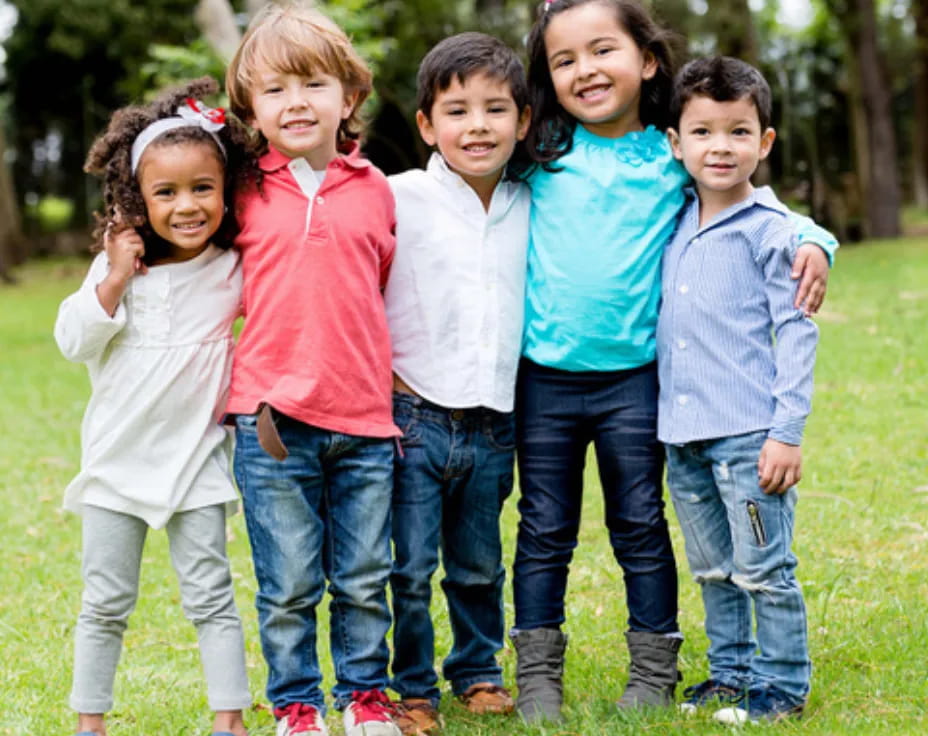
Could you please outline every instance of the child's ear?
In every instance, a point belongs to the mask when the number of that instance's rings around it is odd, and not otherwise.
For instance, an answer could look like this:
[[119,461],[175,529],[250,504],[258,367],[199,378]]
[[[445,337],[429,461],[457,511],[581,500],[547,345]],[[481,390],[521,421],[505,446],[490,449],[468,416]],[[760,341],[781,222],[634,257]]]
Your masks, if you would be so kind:
[[427,145],[432,146],[436,145],[437,139],[433,126],[427,115],[421,110],[417,110],[416,115],[416,122],[421,136],[423,140]]
[[760,143],[759,160],[764,160],[769,154],[772,148],[776,135],[775,129],[769,126],[762,134]]
[[518,123],[516,134],[516,139],[520,141],[524,140],[528,132],[531,121],[531,106],[526,105],[521,112]]
[[644,63],[642,69],[641,78],[644,80],[651,80],[656,74],[659,67],[659,63],[655,55],[649,50],[645,50],[643,55],[644,57]]
[[343,108],[341,116],[342,120],[346,120],[351,116],[357,105],[360,93],[357,91],[346,92],[345,93]]
[[674,157],[678,160],[682,160],[683,156],[680,141],[680,137],[678,131],[673,128],[667,128],[667,136],[669,140]]

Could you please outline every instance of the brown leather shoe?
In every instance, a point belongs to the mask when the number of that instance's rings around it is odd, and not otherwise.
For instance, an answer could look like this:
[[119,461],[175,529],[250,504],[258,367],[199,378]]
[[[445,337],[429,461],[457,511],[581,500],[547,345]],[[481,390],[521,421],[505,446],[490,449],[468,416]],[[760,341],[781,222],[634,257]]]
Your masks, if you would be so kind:
[[442,725],[440,715],[429,699],[421,698],[408,698],[395,703],[396,714],[394,720],[404,736],[434,736],[440,733]]
[[473,684],[459,698],[470,712],[476,714],[506,714],[511,713],[514,707],[514,702],[510,693],[503,687],[487,682]]

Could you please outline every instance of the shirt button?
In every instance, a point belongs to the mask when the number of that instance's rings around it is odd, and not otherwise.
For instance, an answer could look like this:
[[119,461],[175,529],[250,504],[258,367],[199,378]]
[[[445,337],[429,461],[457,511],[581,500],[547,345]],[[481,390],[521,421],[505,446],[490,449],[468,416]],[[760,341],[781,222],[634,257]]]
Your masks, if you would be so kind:
[[688,285],[684,284],[679,287],[679,293],[684,294],[688,293],[689,289]]
[[319,196],[316,199],[316,203],[320,205],[323,205],[325,201],[324,198],[325,197]]
[[678,342],[678,347],[681,349],[685,349],[687,345],[686,341],[682,339],[681,338]]
[[682,406],[686,405],[688,403],[689,397],[686,395],[679,395],[677,399],[678,403]]

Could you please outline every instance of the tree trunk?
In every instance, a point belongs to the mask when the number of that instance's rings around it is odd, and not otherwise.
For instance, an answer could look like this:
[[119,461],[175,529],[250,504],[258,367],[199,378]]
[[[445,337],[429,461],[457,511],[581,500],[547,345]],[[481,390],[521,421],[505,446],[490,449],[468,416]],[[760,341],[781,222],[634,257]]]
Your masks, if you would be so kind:
[[6,143],[2,128],[0,126],[0,280],[8,283],[12,282],[11,269],[24,260],[24,237],[22,231],[18,202],[10,173],[5,162]]
[[[859,98],[866,136],[866,166],[858,169],[865,204],[866,218],[865,236],[874,238],[895,237],[900,233],[901,194],[897,167],[897,148],[892,116],[891,89],[882,56],[877,43],[876,30],[877,22],[873,0],[829,0],[828,4],[841,26],[846,39],[851,65],[852,88],[859,90]],[[858,143],[863,136],[857,135]]]
[[928,0],[912,0],[912,11],[915,23],[916,52],[914,84],[915,102],[913,133],[913,161],[912,165],[913,191],[916,204],[923,208],[928,207]]
[[242,38],[235,19],[235,14],[228,0],[199,0],[194,16],[196,24],[207,41],[226,63],[230,61],[234,55]]
[[748,0],[708,0],[708,10],[707,17],[716,36],[716,49],[719,54],[738,58],[757,67],[759,62],[759,53],[757,35]]

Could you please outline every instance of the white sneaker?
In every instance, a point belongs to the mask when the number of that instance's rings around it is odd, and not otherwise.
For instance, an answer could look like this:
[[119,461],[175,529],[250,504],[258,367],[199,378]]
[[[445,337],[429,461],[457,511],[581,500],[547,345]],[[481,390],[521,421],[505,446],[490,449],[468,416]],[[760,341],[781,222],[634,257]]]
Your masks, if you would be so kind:
[[713,714],[713,719],[719,723],[736,726],[746,723],[749,719],[748,712],[744,708],[736,706],[728,706],[720,709]]
[[402,736],[402,732],[393,720],[394,706],[387,696],[382,691],[376,690],[353,693],[352,701],[346,708],[344,712],[344,726],[346,736]]
[[274,709],[274,714],[277,720],[276,736],[298,736],[302,734],[309,736],[328,736],[328,731],[321,713],[316,707],[302,703],[293,703],[288,706]]

